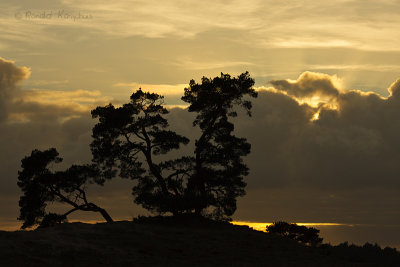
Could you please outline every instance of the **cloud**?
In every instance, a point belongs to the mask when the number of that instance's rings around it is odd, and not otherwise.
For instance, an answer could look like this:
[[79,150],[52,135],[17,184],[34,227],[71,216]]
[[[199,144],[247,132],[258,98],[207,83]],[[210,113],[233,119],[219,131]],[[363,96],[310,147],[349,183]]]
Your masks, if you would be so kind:
[[[42,43],[53,43],[70,39],[71,35],[55,35],[52,30],[57,27],[74,31],[81,37],[102,34],[106,38],[116,38],[138,36],[150,38],[180,38],[193,39],[204,33],[212,31],[220,31],[226,38],[230,36],[231,41],[264,48],[351,48],[364,50],[385,51],[389,50],[398,51],[399,19],[395,11],[399,9],[399,3],[392,1],[352,1],[318,2],[307,0],[296,0],[286,4],[282,2],[253,0],[247,2],[218,0],[190,1],[171,0],[160,3],[154,0],[120,0],[111,2],[103,0],[91,1],[63,0],[51,4],[35,5],[24,3],[4,4],[0,6],[5,11],[6,17],[0,20],[0,35],[7,40],[6,45],[11,46],[9,40]],[[51,11],[57,14],[61,9],[78,16],[78,10],[93,17],[91,19],[84,20],[60,19],[56,16],[50,19],[26,19],[26,11],[38,14]]]
[[191,38],[199,33],[206,31],[213,28],[243,29],[252,24],[255,18],[251,16],[259,7],[261,2],[257,0],[251,0],[251,2],[233,1],[228,2],[224,1],[203,2],[191,1],[183,3],[179,1],[167,1],[161,3],[153,0],[149,1],[136,0],[122,0],[111,3],[106,1],[87,1],[84,3],[74,0],[64,0],[63,2],[66,6],[77,7],[94,12],[96,16],[100,17],[95,24],[88,24],[87,27],[92,27],[105,33],[112,36],[135,36],[140,35],[152,38],[157,38],[169,36],[177,36],[183,38]]
[[[111,98],[102,96],[99,91],[77,90],[72,91],[50,90],[21,90],[20,86],[24,80],[28,79],[31,73],[30,69],[26,67],[20,67],[16,65],[14,61],[4,59],[0,57],[0,122],[8,121],[10,123],[31,121],[44,120],[50,120],[59,121],[81,116],[88,113],[95,106],[110,102]],[[52,85],[55,86],[61,83],[65,83],[68,81],[39,81],[40,84]]]
[[399,72],[400,70],[400,66],[398,65],[373,64],[348,64],[326,65],[322,64],[318,65],[307,65],[308,69],[315,70],[340,70],[361,71],[366,71],[387,72]]
[[172,63],[174,65],[184,69],[197,70],[205,70],[216,69],[220,70],[221,69],[225,69],[229,67],[244,66],[248,66],[255,65],[254,63],[243,61],[223,61],[199,62],[195,61],[189,57],[184,57],[184,58],[176,60],[176,61]]
[[400,96],[400,79],[397,80],[390,86],[388,90],[390,94],[391,97],[394,98],[399,98]]
[[7,60],[0,57],[0,122],[5,121],[8,116],[8,111],[11,100],[13,96],[19,92],[18,85],[24,80],[28,78],[30,74],[30,70],[26,67],[20,67],[16,66],[14,61]]
[[68,120],[72,118],[78,118],[86,115],[90,113],[90,110],[100,105],[104,105],[112,101],[112,98],[103,96],[99,91],[91,91],[78,89],[73,91],[49,90],[21,90],[18,95],[8,100],[10,104],[8,117],[8,123],[12,123],[48,121],[60,122]]
[[357,45],[357,44],[346,40],[342,40],[332,39],[326,38],[326,40],[313,38],[294,38],[292,37],[291,39],[281,40],[278,39],[274,42],[272,44],[277,47],[288,48],[340,48],[353,47]]
[[67,80],[58,80],[60,81],[54,80],[37,80],[29,82],[30,85],[35,86],[40,86],[53,85],[51,86],[64,85],[69,83],[69,81]]
[[[305,72],[296,80],[276,80],[270,83],[275,87],[258,89],[259,97],[253,101],[253,115],[251,119],[239,116],[235,121],[237,135],[247,137],[252,145],[252,152],[247,159],[251,172],[248,178],[249,191],[260,190],[282,190],[290,188],[302,188],[307,191],[314,190],[337,196],[344,192],[351,192],[355,190],[376,190],[376,198],[384,198],[384,191],[393,188],[399,188],[400,182],[398,175],[400,168],[396,162],[400,161],[400,142],[398,138],[400,131],[400,100],[400,92],[400,81],[395,82],[388,90],[392,94],[386,98],[375,93],[344,89],[341,85],[338,77],[320,73]],[[175,110],[172,125],[186,125],[183,121],[190,120],[185,114],[186,110]],[[180,127],[182,133],[195,138],[190,127]]]
[[326,74],[317,73],[313,72],[303,72],[296,81],[286,80],[272,80],[271,83],[275,89],[281,90],[299,99],[317,97],[329,97],[334,98],[339,95],[339,87],[340,82],[336,76],[332,77]]
[[[400,170],[400,140],[400,84],[399,79],[389,87],[389,97],[383,97],[375,93],[341,88],[337,77],[319,73],[305,72],[295,80],[276,80],[271,83],[274,87],[259,89],[259,97],[253,101],[253,115],[250,119],[240,114],[235,120],[235,135],[247,138],[252,145],[252,153],[245,159],[251,171],[247,179],[247,195],[240,199],[236,219],[262,221],[273,221],[278,219],[307,222],[370,223],[382,224],[400,221],[398,211],[400,181],[398,177]],[[91,157],[89,147],[91,140],[91,129],[95,121],[90,118],[90,106],[106,104],[113,99],[106,99],[98,92],[81,90],[72,92],[43,90],[26,92],[20,96],[22,103],[15,102],[10,114],[27,114],[25,122],[0,124],[0,147],[8,153],[0,153],[0,190],[10,201],[14,198],[16,214],[19,192],[15,184],[19,161],[34,148],[44,149],[50,147],[57,147],[65,159],[65,164],[89,162]],[[193,141],[180,153],[193,153],[193,142],[199,134],[192,126],[193,115],[184,109],[174,108],[168,116],[171,128],[188,137]],[[124,199],[113,200],[117,208],[110,206],[110,210],[117,218],[132,214],[132,209],[138,208],[130,202],[129,182],[116,180],[110,185],[106,185],[103,189],[111,195],[126,195]],[[117,85],[122,87],[138,85],[129,83]],[[91,192],[95,196],[102,195],[95,189]],[[10,208],[7,212],[15,218]],[[146,85],[142,88],[153,89]],[[126,96],[127,101],[130,91]]]
[[[271,83],[278,88],[259,90],[259,98],[254,101],[253,116],[250,120],[237,120],[236,129],[239,136],[246,136],[252,145],[252,152],[247,159],[250,169],[247,191],[249,195],[240,200],[239,216],[247,216],[254,220],[271,220],[279,218],[297,221],[318,219],[328,221],[371,223],[380,224],[399,221],[399,213],[393,213],[400,198],[397,192],[400,188],[399,168],[400,154],[400,142],[398,138],[400,134],[400,81],[398,80],[389,87],[390,96],[385,98],[375,93],[343,89],[336,85],[337,77],[328,75],[308,72],[301,75],[296,81],[281,80]],[[330,100],[336,106],[325,105],[324,96],[329,96]],[[317,103],[308,103],[303,99],[314,96]],[[316,112],[320,113],[317,119],[313,119]],[[251,213],[257,209],[260,213]]]
[[124,0],[111,3],[107,1],[96,1],[96,5],[91,2],[80,2],[76,0],[67,0],[63,2],[68,6],[81,8],[95,11],[102,19],[87,25],[110,36],[144,36],[152,38],[168,37],[193,38],[201,33],[213,30],[222,30],[240,33],[241,38],[233,37],[234,41],[246,43],[247,45],[268,48],[272,47],[295,48],[308,48],[347,47],[368,50],[398,50],[398,46],[390,36],[398,36],[399,31],[396,27],[398,20],[397,13],[393,11],[398,9],[400,4],[392,2],[376,2],[368,1],[369,9],[365,9],[366,1],[341,1],[318,3],[308,0],[291,1],[289,5],[273,1],[263,1],[253,0],[245,3],[240,1],[190,1],[183,4],[178,0],[164,2]]

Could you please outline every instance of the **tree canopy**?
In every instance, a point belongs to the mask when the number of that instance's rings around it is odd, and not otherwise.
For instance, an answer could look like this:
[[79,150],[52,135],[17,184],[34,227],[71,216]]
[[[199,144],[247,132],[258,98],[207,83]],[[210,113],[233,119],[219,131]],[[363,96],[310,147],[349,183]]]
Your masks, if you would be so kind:
[[136,203],[150,210],[161,213],[168,212],[175,214],[194,212],[198,214],[221,218],[232,215],[236,209],[236,197],[244,195],[245,183],[242,178],[248,174],[248,169],[241,158],[250,152],[250,145],[245,138],[238,138],[233,134],[234,126],[228,119],[237,116],[235,106],[241,106],[251,115],[251,102],[245,96],[257,97],[257,93],[252,88],[254,81],[247,72],[233,78],[226,73],[212,79],[203,77],[201,85],[192,80],[187,87],[181,99],[189,104],[188,111],[198,113],[192,125],[200,128],[201,135],[195,142],[194,154],[162,161],[158,157],[189,143],[189,139],[170,130],[166,115],[168,111],[163,105],[163,96],[152,93],[145,93],[140,89],[131,95],[130,102],[118,108],[111,104],[92,110],[92,117],[100,119],[93,129],[93,140],[91,147],[94,162],[100,166],[104,179],[111,179],[117,175],[137,181],[132,190]]
[[133,188],[133,194],[135,198],[135,203],[140,204],[146,209],[162,213],[166,212],[179,213],[184,209],[182,200],[183,190],[183,176],[187,175],[186,165],[190,165],[190,158],[185,157],[161,162],[154,159],[161,155],[166,154],[174,149],[178,149],[180,145],[189,143],[189,139],[168,129],[169,123],[163,116],[169,112],[163,105],[163,96],[153,93],[149,93],[139,90],[131,95],[129,103],[117,108],[110,104],[104,107],[98,107],[92,111],[93,118],[99,118],[99,122],[93,127],[93,141],[91,145],[93,160],[101,169],[103,179],[112,179],[117,173],[123,178],[127,178],[138,181]]
[[250,172],[243,161],[243,157],[250,153],[250,145],[245,138],[236,137],[233,133],[234,125],[229,119],[237,116],[236,107],[240,106],[244,108],[249,116],[251,116],[251,100],[245,99],[246,95],[254,98],[258,96],[253,87],[254,81],[247,72],[233,78],[228,74],[221,73],[221,76],[211,79],[203,77],[201,85],[191,80],[188,88],[185,88],[182,100],[190,104],[188,111],[198,113],[192,125],[201,129],[201,135],[195,142],[195,148],[194,155],[195,159],[193,172],[188,182],[188,190],[189,198],[193,203],[193,207],[197,213],[204,212],[218,218],[229,217],[236,211],[236,198],[245,194],[244,189],[246,185],[243,179]]

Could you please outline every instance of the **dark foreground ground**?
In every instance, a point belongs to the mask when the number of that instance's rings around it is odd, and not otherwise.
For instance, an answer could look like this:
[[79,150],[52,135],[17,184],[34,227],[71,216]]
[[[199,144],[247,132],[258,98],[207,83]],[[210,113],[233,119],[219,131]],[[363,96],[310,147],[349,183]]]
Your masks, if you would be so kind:
[[73,223],[32,231],[0,232],[0,266],[190,266],[346,266],[400,266],[400,253],[391,248],[381,249],[377,246],[367,244],[363,247],[350,246],[344,245],[334,247],[327,245],[317,248],[311,248],[298,244],[287,239],[252,230],[243,226],[236,226],[225,223],[216,223],[208,221],[203,221],[163,219],[143,219],[135,222],[118,222],[111,224],[102,224],[92,225],[80,223]]

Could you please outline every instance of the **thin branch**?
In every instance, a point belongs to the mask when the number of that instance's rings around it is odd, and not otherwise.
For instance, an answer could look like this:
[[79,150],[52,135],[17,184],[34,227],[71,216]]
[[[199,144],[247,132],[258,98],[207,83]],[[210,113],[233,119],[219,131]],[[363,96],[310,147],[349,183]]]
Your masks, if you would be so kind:
[[79,194],[83,197],[81,197],[86,205],[88,204],[87,197],[86,198],[86,193],[83,189],[79,188],[76,188],[76,190],[77,190],[81,193]]
[[138,150],[129,156],[133,157],[137,155],[137,154],[141,152],[141,151],[139,148]]
[[63,195],[52,187],[50,187],[52,193],[57,196],[63,201],[73,206],[74,207],[79,207],[76,203],[71,200]]
[[[144,153],[146,153],[146,150],[142,147],[138,145],[131,141],[127,133],[123,132],[120,132],[120,134],[124,136],[126,140],[127,143],[132,146],[136,149],[138,149]],[[135,152],[135,154],[133,156],[137,154]],[[144,141],[146,141],[145,139]]]
[[134,132],[133,132],[138,138],[144,141],[145,141],[145,138],[139,135],[138,133]]
[[77,192],[75,198],[75,199],[76,200],[72,201],[76,203],[79,197],[80,199],[81,197],[81,193],[79,192]]
[[[151,150],[151,141],[147,133],[144,125],[142,124],[141,126],[143,135],[146,139],[147,149],[144,153],[147,162],[150,169],[152,173],[156,178],[160,185],[162,190],[165,195],[169,195],[169,192],[165,183],[165,179],[162,176],[159,170],[157,170],[157,169],[152,161]],[[147,118],[148,117],[146,113],[145,118]]]
[[168,180],[172,178],[174,176],[176,176],[180,174],[187,174],[188,176],[187,170],[178,170],[168,176],[167,178]]

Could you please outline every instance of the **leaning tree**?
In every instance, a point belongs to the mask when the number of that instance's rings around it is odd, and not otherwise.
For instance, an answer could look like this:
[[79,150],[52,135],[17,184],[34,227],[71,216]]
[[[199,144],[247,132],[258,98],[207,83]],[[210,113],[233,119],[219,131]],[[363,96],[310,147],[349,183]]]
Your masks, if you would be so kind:
[[[73,165],[64,171],[52,171],[50,166],[59,163],[63,160],[55,148],[51,148],[45,151],[33,150],[30,155],[22,159],[21,164],[22,170],[18,172],[18,185],[23,192],[19,202],[20,210],[19,220],[23,221],[22,229],[24,229],[38,224],[44,226],[62,222],[67,220],[67,216],[76,211],[86,211],[97,212],[101,214],[108,223],[113,221],[109,214],[102,208],[93,203],[88,201],[86,193],[86,188],[88,184],[95,182],[100,184],[103,182],[97,179],[99,173],[94,165]],[[47,203],[57,202],[70,205],[71,209],[62,214],[46,212]]]

